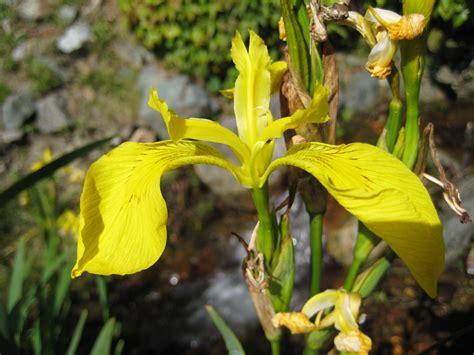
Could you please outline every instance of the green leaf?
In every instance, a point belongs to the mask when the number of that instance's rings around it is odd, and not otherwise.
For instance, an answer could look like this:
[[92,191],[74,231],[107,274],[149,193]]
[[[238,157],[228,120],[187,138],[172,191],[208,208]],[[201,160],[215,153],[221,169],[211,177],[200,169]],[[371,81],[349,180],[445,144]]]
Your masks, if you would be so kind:
[[66,355],[73,355],[75,354],[81,338],[84,327],[88,314],[87,310],[82,310],[80,317],[77,323],[67,350]]
[[233,355],[241,355],[245,354],[245,353],[237,337],[231,329],[211,305],[206,305],[206,309],[212,320],[214,324],[217,328],[222,336],[226,345],[227,351],[228,349],[228,354]]
[[73,265],[73,262],[69,262],[60,273],[57,280],[56,285],[55,294],[54,292],[53,315],[58,316],[62,308],[65,299],[68,293],[70,284],[71,282],[70,271]]
[[25,239],[21,239],[19,243],[16,251],[15,258],[12,271],[12,275],[10,280],[8,292],[7,309],[8,312],[12,311],[12,310],[21,298],[23,289],[23,285],[26,275],[25,269],[26,267],[26,243]]
[[104,325],[99,334],[96,340],[90,353],[90,355],[107,355],[111,353],[112,343],[115,333],[116,325],[116,321],[113,317]]
[[106,277],[98,276],[98,275],[94,277],[94,278],[96,282],[99,298],[100,303],[103,309],[103,317],[106,321],[109,317],[108,297],[107,290],[107,279]]
[[48,164],[24,177],[2,192],[0,194],[0,206],[3,205],[22,191],[31,187],[41,180],[50,176],[57,170],[66,165],[110,141],[115,136],[112,136],[107,138],[98,140],[75,150],[69,153],[65,154]]

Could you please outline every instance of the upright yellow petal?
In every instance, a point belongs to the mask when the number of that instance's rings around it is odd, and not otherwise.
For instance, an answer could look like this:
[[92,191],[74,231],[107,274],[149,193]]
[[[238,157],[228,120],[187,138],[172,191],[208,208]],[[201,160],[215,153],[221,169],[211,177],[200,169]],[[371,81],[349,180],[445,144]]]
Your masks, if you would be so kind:
[[231,55],[239,74],[235,84],[234,97],[234,107],[236,118],[238,132],[241,139],[250,147],[254,145],[260,132],[266,127],[271,119],[271,115],[268,115],[269,107],[271,84],[270,72],[269,71],[270,59],[267,48],[261,38],[250,30],[250,38],[249,51],[247,51],[238,31],[232,42]]
[[149,95],[149,99],[148,103],[150,107],[161,113],[167,127],[169,135],[171,140],[176,141],[183,139],[192,139],[224,144],[230,147],[241,163],[249,160],[250,152],[248,148],[239,138],[235,133],[228,129],[213,121],[206,119],[189,118],[187,119],[179,117],[175,112],[169,109],[165,101],[159,98],[158,93],[156,89],[151,89]]
[[160,178],[164,172],[189,164],[211,164],[225,168],[237,176],[239,173],[236,167],[230,163],[215,149],[208,145],[196,142],[178,142],[164,141],[156,143],[124,143],[99,159],[90,168],[87,174],[81,200],[81,222],[77,253],[77,261],[72,272],[73,277],[79,276],[85,271],[101,275],[117,274],[121,275],[134,273],[149,267],[161,256],[166,243],[166,232],[167,212],[166,205],[160,190]]
[[311,297],[305,304],[302,309],[302,312],[310,318],[322,310],[330,307],[334,306],[337,301],[338,297],[338,290],[327,290],[317,294]]
[[430,197],[424,186],[416,175],[406,168],[404,164],[389,154],[371,145],[360,143],[336,146],[320,143],[304,143],[295,146],[283,157],[274,161],[261,180],[262,184],[273,170],[282,165],[292,165],[305,170],[318,179],[340,204],[361,221],[373,232],[386,241],[405,263],[422,288],[432,297],[436,296],[437,280],[444,267],[444,243],[442,237],[442,227]]

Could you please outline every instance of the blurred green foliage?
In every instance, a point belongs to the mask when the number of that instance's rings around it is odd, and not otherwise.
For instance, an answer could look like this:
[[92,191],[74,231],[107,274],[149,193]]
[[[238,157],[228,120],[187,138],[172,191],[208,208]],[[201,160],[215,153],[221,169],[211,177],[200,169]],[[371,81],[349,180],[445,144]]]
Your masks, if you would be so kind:
[[11,92],[10,89],[7,84],[2,81],[0,81],[0,104],[3,103],[3,102],[10,93]]
[[198,78],[204,78],[211,91],[233,86],[233,82],[236,77],[236,72],[230,60],[230,44],[236,30],[240,31],[243,37],[247,38],[249,29],[256,31],[265,41],[270,48],[272,57],[277,57],[278,36],[278,21],[280,17],[279,0],[266,0],[262,1],[244,0],[231,0],[201,1],[185,0],[178,1],[150,0],[119,0],[119,5],[125,16],[126,22],[149,49],[153,48],[164,60],[166,64],[182,72]]
[[64,83],[60,75],[50,66],[44,62],[33,57],[28,57],[26,63],[26,67],[25,67],[27,76],[31,83],[33,90],[40,94],[46,93],[59,87]]

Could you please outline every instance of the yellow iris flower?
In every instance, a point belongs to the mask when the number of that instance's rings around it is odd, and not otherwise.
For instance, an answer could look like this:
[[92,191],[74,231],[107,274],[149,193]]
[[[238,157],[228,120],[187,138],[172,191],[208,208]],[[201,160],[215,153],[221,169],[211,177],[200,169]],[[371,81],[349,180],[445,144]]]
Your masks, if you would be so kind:
[[[444,252],[440,222],[429,195],[419,179],[398,160],[372,145],[357,143],[336,146],[316,142],[297,144],[283,157],[272,161],[274,140],[290,129],[302,123],[321,123],[327,121],[328,105],[327,100],[328,90],[321,85],[316,88],[311,104],[307,109],[296,111],[293,115],[274,121],[269,110],[270,95],[279,88],[282,75],[287,68],[284,62],[271,63],[264,41],[251,31],[248,51],[238,32],[232,40],[231,56],[239,72],[233,93],[238,135],[215,122],[203,119],[184,119],[169,109],[164,101],[160,99],[156,90],[151,90],[149,104],[162,114],[171,139],[154,143],[124,143],[99,159],[90,168],[87,174],[81,199],[81,224],[77,252],[77,261],[71,274],[74,278],[86,271],[97,274],[131,274],[147,268],[156,262],[165,248],[166,238],[167,208],[160,189],[160,179],[165,172],[189,164],[212,164],[228,170],[240,184],[248,188],[262,187],[272,172],[282,165],[290,165],[306,170],[322,183],[340,204],[362,221],[369,229],[386,241],[405,262],[422,287],[433,297],[436,292],[436,281],[443,268]],[[229,161],[214,147],[201,141],[225,144],[231,148],[239,162],[238,166]]]
[[[327,290],[312,297],[307,301],[303,307],[301,312],[292,312],[278,313],[273,317],[272,322],[275,327],[286,326],[293,334],[306,333],[326,328],[333,325],[341,332],[335,337],[334,342],[337,350],[347,352],[362,354],[368,354],[372,346],[371,339],[358,329],[358,317],[361,300],[360,296],[356,293],[349,293],[342,289],[339,290]],[[335,309],[322,319],[323,311],[333,307]],[[308,319],[316,315],[316,319],[314,323]]]

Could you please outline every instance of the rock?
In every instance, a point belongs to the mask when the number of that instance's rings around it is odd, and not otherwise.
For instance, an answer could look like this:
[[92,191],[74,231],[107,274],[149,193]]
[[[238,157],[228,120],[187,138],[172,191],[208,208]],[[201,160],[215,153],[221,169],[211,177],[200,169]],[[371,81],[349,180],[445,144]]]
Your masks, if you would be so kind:
[[23,0],[18,4],[17,10],[19,17],[25,20],[34,21],[39,20],[51,15],[52,11],[52,7],[50,1],[46,0]]
[[69,24],[73,22],[77,16],[78,12],[78,10],[75,6],[71,5],[64,5],[59,8],[59,9],[57,14],[58,18],[62,23]]
[[36,108],[35,103],[34,96],[32,92],[28,90],[13,94],[7,97],[2,107],[2,125],[5,130],[11,132],[19,130],[27,119],[31,117],[34,113]]
[[68,54],[80,49],[87,43],[93,41],[93,35],[92,31],[90,27],[87,23],[82,22],[78,22],[67,28],[63,35],[58,38],[57,42],[57,46],[60,51]]
[[424,74],[421,82],[420,93],[420,102],[427,104],[437,102],[446,101],[446,96],[441,89],[434,84],[431,79],[427,72]]
[[378,79],[372,77],[365,71],[359,71],[354,73],[346,86],[341,92],[340,102],[344,104],[345,109],[353,113],[358,113],[370,111],[375,106],[379,99],[378,91],[379,87]]
[[470,65],[462,71],[458,72],[452,70],[449,66],[445,65],[440,68],[435,75],[437,81],[443,84],[448,85],[452,88],[455,93],[458,100],[464,101],[468,102],[473,103],[474,90],[474,60],[471,60]]
[[167,137],[167,131],[160,114],[150,108],[147,103],[150,88],[157,88],[160,98],[165,99],[169,107],[175,111],[182,117],[206,117],[218,110],[217,107],[206,90],[200,86],[193,83],[187,76],[179,74],[173,74],[154,64],[150,64],[143,67],[139,75],[137,85],[142,97],[142,99],[138,114],[140,120],[148,125],[152,128],[162,137]]
[[22,138],[23,134],[22,132],[18,130],[6,131],[1,131],[0,129],[0,146],[2,145],[6,145],[19,140]]
[[67,111],[67,103],[64,97],[57,93],[53,93],[38,101],[37,106],[37,116],[36,125],[41,133],[52,133],[57,132],[71,125],[71,121]]
[[131,66],[132,68],[137,69],[141,67],[144,61],[143,55],[142,55],[141,51],[137,49],[134,45],[127,41],[116,41],[113,45],[113,49],[116,55],[125,63]]

